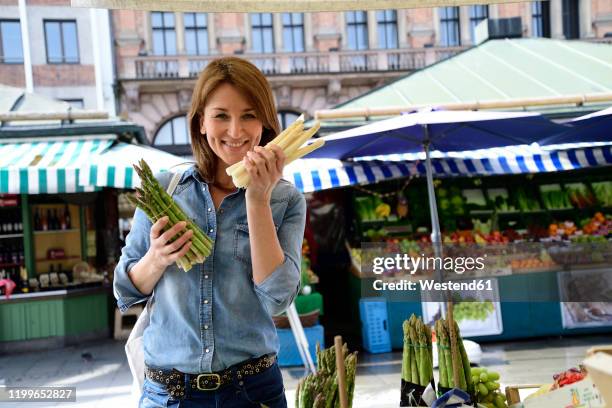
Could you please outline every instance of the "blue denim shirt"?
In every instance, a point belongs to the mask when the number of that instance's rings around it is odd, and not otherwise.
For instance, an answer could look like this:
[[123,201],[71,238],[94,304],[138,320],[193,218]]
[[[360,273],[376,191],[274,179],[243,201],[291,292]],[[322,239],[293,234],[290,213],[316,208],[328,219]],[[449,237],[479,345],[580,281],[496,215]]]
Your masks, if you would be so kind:
[[[305,223],[306,207],[304,196],[289,182],[281,180],[274,189],[270,203],[279,241],[285,255],[284,263],[279,266],[260,285],[253,282],[245,194],[242,189],[226,197],[216,211],[207,185],[201,179],[193,166],[182,175],[173,197],[189,217],[193,219],[214,241],[213,251],[203,264],[196,265],[188,272],[184,272],[174,264],[168,267],[154,288],[150,324],[145,330],[143,336],[145,362],[151,366],[169,369],[174,368],[187,373],[215,372],[253,357],[278,352],[279,342],[271,316],[282,312],[290,305],[299,290],[300,278],[301,250]],[[151,222],[141,210],[136,209],[133,224],[114,274],[114,294],[121,312],[149,298],[136,289],[128,275],[130,268],[142,258],[149,248]],[[164,173],[157,176],[163,186],[167,186],[172,175]]]

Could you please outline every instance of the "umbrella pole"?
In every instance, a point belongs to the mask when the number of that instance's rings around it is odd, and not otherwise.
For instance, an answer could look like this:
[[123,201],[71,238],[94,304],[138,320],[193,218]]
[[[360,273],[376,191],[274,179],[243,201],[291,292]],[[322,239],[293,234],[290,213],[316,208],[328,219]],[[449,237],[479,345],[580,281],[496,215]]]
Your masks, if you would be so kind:
[[430,149],[429,130],[428,125],[423,125],[423,129],[425,134],[425,141],[423,145],[424,147],[426,159],[426,175],[431,221],[431,239],[434,246],[434,252],[436,257],[441,256],[441,250],[440,246],[441,240],[441,236],[440,227],[437,208],[437,204],[434,190],[433,179],[433,173],[430,155]]

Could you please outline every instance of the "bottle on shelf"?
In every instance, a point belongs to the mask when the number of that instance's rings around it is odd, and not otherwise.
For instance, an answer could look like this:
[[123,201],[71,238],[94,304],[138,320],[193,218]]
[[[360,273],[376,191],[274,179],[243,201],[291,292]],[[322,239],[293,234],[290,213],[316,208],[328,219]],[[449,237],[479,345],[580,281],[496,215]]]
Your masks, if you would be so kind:
[[49,208],[46,212],[46,215],[43,213],[41,220],[41,230],[46,231],[49,229],[49,221],[50,215],[50,211]]
[[29,291],[29,287],[28,276],[26,268],[22,266],[22,267],[19,268],[20,287],[20,291],[23,293],[28,293]]
[[41,220],[39,210],[37,207],[34,214],[33,224],[34,222],[34,230],[41,230]]
[[67,204],[66,203],[64,210],[64,220],[66,227],[66,229],[71,229],[71,220],[69,208]]

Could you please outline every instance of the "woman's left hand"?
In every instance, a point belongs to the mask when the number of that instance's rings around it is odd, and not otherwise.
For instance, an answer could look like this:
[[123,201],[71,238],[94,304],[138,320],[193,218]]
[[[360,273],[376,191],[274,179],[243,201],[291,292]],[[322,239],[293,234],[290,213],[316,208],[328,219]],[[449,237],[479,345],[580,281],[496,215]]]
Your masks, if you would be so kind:
[[246,170],[250,177],[250,182],[246,190],[246,199],[253,202],[254,201],[268,205],[271,197],[272,191],[282,176],[283,169],[285,162],[285,155],[283,151],[279,146],[271,144],[269,148],[265,148],[260,146],[256,146],[253,151],[249,151],[244,159],[244,163]]

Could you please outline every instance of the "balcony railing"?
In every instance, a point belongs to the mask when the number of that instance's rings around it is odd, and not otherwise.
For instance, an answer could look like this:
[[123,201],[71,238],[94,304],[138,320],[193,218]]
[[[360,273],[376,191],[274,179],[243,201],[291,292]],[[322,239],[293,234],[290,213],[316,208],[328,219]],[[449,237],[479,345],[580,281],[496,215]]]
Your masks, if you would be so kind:
[[[319,52],[258,54],[245,54],[239,55],[253,63],[268,76],[339,73],[387,72],[416,70],[452,56],[466,49],[466,47],[433,48],[393,49],[357,51]],[[182,55],[180,56],[142,56],[126,59],[125,71],[121,79],[146,79],[191,78],[196,77],[206,65],[219,55],[197,56]]]

